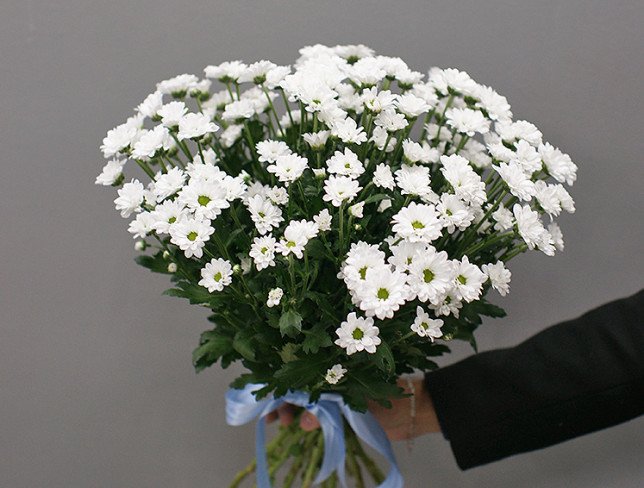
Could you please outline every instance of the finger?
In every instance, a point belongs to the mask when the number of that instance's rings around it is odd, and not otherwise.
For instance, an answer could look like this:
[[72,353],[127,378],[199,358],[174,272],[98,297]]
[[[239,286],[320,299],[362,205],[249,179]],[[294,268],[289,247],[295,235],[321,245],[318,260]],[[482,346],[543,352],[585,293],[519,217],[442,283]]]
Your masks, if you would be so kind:
[[286,404],[279,406],[277,410],[279,417],[281,426],[288,426],[293,422],[294,418],[294,409],[292,405],[288,404]]
[[272,411],[265,417],[267,425],[273,422],[278,418],[278,414],[277,411]]
[[314,415],[307,411],[306,411],[301,415],[300,422],[300,426],[304,431],[309,432],[315,430],[320,427],[319,421]]

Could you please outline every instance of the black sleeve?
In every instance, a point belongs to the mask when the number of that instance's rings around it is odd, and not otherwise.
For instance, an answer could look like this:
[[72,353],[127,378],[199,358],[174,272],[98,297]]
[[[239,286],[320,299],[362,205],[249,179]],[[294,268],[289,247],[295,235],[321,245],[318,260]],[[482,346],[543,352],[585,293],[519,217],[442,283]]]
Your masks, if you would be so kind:
[[445,437],[449,440],[459,468],[465,469],[495,461],[511,455],[541,448],[626,421],[644,413],[644,290],[632,296],[603,305],[578,318],[551,327],[513,348],[484,352],[426,375],[425,382],[434,404]]

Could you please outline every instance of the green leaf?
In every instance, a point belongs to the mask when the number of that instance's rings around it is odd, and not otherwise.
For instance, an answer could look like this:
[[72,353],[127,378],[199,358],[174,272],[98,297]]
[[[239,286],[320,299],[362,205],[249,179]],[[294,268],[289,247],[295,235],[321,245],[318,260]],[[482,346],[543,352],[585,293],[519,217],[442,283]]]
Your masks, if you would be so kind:
[[308,354],[314,354],[318,352],[321,347],[328,347],[333,344],[332,340],[323,324],[316,324],[313,328],[304,332],[306,336],[302,344],[303,351]]
[[371,196],[364,200],[364,203],[367,204],[380,201],[388,198],[392,198],[389,195],[385,194],[376,194]]
[[232,352],[232,338],[220,334],[215,331],[206,331],[201,335],[200,344],[193,352],[192,358],[195,369],[198,372],[214,364],[223,356]]
[[302,325],[302,316],[296,311],[291,309],[282,314],[279,321],[279,326],[282,336],[296,337],[301,331]]
[[182,281],[177,284],[179,288],[168,289],[162,293],[165,295],[186,298],[190,301],[191,304],[208,304],[219,298],[211,294],[204,287],[183,281]]
[[280,357],[284,363],[287,363],[298,359],[297,352],[300,348],[299,344],[291,343],[286,343],[282,348],[280,352]]
[[376,351],[373,356],[377,366],[380,369],[389,375],[393,373],[395,369],[395,361],[392,352],[387,343],[383,341],[379,346],[378,344]]
[[153,256],[145,255],[140,255],[135,258],[135,262],[140,265],[152,271],[157,273],[170,274],[167,269],[169,262],[162,258],[162,251]]
[[253,344],[253,338],[254,332],[250,329],[238,331],[235,336],[232,344],[233,348],[243,357],[251,361],[255,361],[255,348]]

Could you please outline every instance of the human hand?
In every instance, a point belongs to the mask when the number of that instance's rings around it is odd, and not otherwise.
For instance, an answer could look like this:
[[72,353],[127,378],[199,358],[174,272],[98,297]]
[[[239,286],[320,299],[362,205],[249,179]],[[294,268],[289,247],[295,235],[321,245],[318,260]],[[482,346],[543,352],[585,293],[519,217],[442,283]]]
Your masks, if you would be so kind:
[[[397,383],[407,394],[411,394],[412,390],[409,386],[409,381],[413,388],[415,403],[415,417],[412,419],[412,396],[398,399],[392,399],[392,408],[386,408],[374,402],[370,402],[369,409],[379,422],[390,440],[405,440],[429,433],[440,432],[440,426],[429,394],[422,378],[414,378],[400,378]],[[274,411],[267,415],[266,420],[270,423],[279,418],[281,425],[290,425],[295,418],[297,407],[290,404],[283,404]],[[299,424],[304,431],[312,431],[320,427],[318,420],[312,413],[305,411],[300,415]]]

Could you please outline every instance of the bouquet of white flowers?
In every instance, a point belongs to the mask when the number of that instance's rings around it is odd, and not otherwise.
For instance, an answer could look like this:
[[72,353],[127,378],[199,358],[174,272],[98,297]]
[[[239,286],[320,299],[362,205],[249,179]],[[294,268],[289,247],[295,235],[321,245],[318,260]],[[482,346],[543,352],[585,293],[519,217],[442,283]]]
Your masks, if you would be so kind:
[[[236,477],[233,487],[256,468],[260,488],[280,479],[286,487],[301,479],[303,485],[345,483],[345,470],[362,487],[364,467],[377,483],[386,478],[361,447],[358,437],[381,452],[394,464],[383,486],[402,486],[387,440],[366,410],[368,400],[388,404],[390,398],[403,395],[395,380],[402,374],[436,368],[432,358],[450,351],[445,343],[457,338],[475,344],[473,333],[484,316],[501,317],[505,312],[485,299],[491,288],[506,296],[511,274],[504,264],[529,248],[551,255],[563,248],[562,233],[552,217],[574,210],[574,202],[561,183],[573,184],[577,168],[568,156],[543,140],[540,130],[525,120],[514,121],[506,98],[457,69],[430,68],[427,79],[399,58],[380,56],[364,45],[327,47],[320,45],[303,48],[293,68],[263,60],[248,65],[236,60],[205,68],[205,79],[186,74],[160,82],[126,122],[108,132],[101,148],[108,161],[95,183],[119,188],[115,206],[124,218],[134,217],[129,226],[140,252],[137,262],[153,271],[168,274],[175,286],[166,293],[212,309],[212,329],[203,333],[192,358],[197,372],[220,361],[223,368],[238,360],[249,370],[232,383],[228,398],[228,422],[238,424],[265,415],[285,400],[315,411],[324,429],[307,434],[294,427],[284,427],[263,451],[263,422],[259,421],[258,459]],[[123,169],[129,159],[149,181],[125,178]],[[210,92],[215,81],[221,91]],[[552,222],[544,227],[542,215]]]

